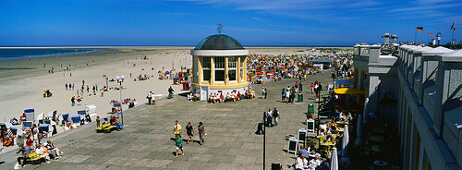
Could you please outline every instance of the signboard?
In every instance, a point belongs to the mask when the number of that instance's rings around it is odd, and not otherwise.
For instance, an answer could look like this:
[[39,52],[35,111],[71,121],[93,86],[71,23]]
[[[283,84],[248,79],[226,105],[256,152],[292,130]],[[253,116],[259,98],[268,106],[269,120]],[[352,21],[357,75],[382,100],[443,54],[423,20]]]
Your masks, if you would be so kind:
[[307,134],[307,130],[303,128],[301,128],[301,130],[300,128],[298,132],[299,136],[298,134],[299,140],[299,142],[304,144],[305,145],[306,138]]
[[288,144],[288,148],[287,152],[289,153],[293,153],[296,154],[297,147],[298,141],[295,137],[290,137],[289,140]]
[[310,132],[314,132],[315,127],[314,120],[312,119],[308,119],[306,123],[307,123],[307,131]]

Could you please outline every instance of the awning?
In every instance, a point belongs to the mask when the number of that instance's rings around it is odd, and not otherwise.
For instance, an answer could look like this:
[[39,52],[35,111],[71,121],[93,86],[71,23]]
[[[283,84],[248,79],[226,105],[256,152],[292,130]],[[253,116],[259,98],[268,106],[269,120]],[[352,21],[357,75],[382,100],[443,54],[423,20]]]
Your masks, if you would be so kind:
[[358,95],[365,95],[365,90],[356,89],[348,88],[341,88],[337,89],[334,89],[334,93],[339,94],[343,94]]
[[353,85],[354,83],[350,80],[345,79],[341,79],[339,80],[335,80],[334,82],[335,84],[348,85]]

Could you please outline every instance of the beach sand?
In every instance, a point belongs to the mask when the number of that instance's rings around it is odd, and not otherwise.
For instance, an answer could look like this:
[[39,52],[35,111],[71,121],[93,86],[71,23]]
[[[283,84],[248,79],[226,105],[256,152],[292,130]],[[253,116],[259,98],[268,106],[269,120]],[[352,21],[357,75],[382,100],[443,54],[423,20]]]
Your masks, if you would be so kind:
[[[123,98],[135,98],[138,104],[145,104],[147,92],[152,91],[156,94],[167,94],[168,87],[172,84],[172,80],[158,80],[158,72],[164,66],[165,70],[172,70],[172,63],[175,62],[175,68],[178,72],[181,66],[191,67],[191,57],[188,53],[192,47],[134,47],[130,48],[120,48],[121,52],[111,52],[103,54],[76,56],[33,58],[27,59],[0,61],[0,67],[5,68],[26,67],[30,69],[16,69],[2,70],[0,73],[0,106],[2,109],[0,112],[0,122],[7,122],[14,117],[18,118],[22,114],[24,109],[34,108],[36,116],[42,113],[46,115],[50,112],[57,110],[59,114],[68,112],[72,115],[85,108],[85,105],[95,104],[99,115],[106,116],[106,113],[111,111],[112,106],[110,100],[120,100],[119,94],[119,90],[108,90],[102,98],[99,91],[96,96],[94,95],[88,96],[86,85],[90,86],[90,93],[92,93],[92,86],[97,83],[99,90],[107,83],[103,75],[105,75],[112,79],[119,75],[125,75],[126,78],[122,85],[127,88],[122,91]],[[82,80],[85,80],[85,88],[81,106],[71,106],[70,100],[72,96],[77,96],[77,89],[81,88]],[[133,79],[140,74],[155,75],[148,80],[142,81],[134,81]],[[71,83],[75,83],[75,90],[65,90],[65,83]],[[52,97],[44,98],[42,92],[49,89],[53,93]],[[65,69],[56,64],[62,64],[66,66],[71,65],[71,71],[61,71]],[[55,73],[49,74],[47,70],[51,68],[51,64],[56,69]],[[109,82],[109,87],[116,87],[119,85],[115,82]],[[181,92],[181,86],[173,86],[176,92]],[[149,60],[143,60],[143,56],[147,56]],[[127,109],[128,105],[124,105],[124,109]],[[46,68],[42,67],[45,62]]]

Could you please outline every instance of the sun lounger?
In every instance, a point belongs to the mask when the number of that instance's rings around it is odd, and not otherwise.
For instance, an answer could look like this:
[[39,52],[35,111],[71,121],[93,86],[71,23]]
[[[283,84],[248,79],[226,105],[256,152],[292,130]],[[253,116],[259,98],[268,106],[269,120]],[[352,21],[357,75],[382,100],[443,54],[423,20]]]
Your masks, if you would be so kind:
[[44,157],[40,155],[37,155],[35,151],[31,152],[31,153],[26,155],[26,163],[39,164],[46,161]]
[[108,123],[104,124],[102,126],[98,127],[94,130],[97,130],[95,131],[99,133],[100,132],[105,132],[103,133],[111,132],[111,131],[116,129],[116,126],[114,125],[109,124],[111,123]]

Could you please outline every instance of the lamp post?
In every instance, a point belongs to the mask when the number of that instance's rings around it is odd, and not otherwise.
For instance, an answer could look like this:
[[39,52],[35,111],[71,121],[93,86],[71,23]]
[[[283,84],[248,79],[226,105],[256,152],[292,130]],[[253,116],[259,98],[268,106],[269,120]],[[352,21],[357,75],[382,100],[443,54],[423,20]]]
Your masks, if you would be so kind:
[[321,102],[321,90],[322,92],[321,86],[318,86],[318,90],[317,90],[319,94],[319,99],[317,105],[317,109],[318,111],[317,116],[318,122],[317,135],[319,135],[320,128],[319,124],[320,126],[320,109],[319,105]]
[[120,116],[122,120],[122,125],[124,125],[123,114],[122,96],[122,88],[123,90],[122,84],[123,80],[124,82],[125,76],[123,75],[119,76],[116,77],[117,83],[119,83],[120,87],[119,89],[120,93]]
[[264,134],[263,139],[263,170],[265,170],[265,153],[266,137],[266,116],[267,116],[266,112],[263,112],[263,136]]

